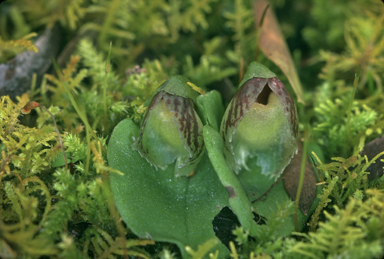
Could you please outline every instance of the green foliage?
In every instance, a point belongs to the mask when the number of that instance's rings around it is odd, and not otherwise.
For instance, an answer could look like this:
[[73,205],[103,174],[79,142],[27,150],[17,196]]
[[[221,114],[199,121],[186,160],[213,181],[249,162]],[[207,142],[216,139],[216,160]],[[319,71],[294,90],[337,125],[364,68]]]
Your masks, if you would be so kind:
[[[380,92],[384,91],[382,83],[384,70],[381,64],[384,62],[384,33],[379,24],[383,24],[384,20],[382,13],[376,13],[368,11],[362,16],[352,16],[346,21],[344,35],[346,43],[345,49],[342,54],[338,54],[327,51],[320,52],[320,59],[327,62],[326,66],[323,69],[323,77],[330,81],[334,80],[334,78],[343,78],[339,75],[355,69],[360,64],[362,68],[362,74],[360,82],[360,87],[366,86],[371,79]],[[372,94],[375,89],[374,89],[370,89]]]
[[183,68],[184,73],[191,81],[195,83],[199,86],[204,87],[208,86],[212,82],[220,81],[232,75],[236,74],[237,70],[235,67],[226,67],[227,62],[224,58],[219,55],[218,50],[220,46],[223,39],[220,37],[216,37],[211,40],[204,43],[204,52],[200,59],[200,63],[198,65],[194,65],[193,62],[192,57],[188,55],[185,60],[185,64]]
[[318,168],[324,178],[322,192],[319,196],[320,202],[315,211],[308,225],[310,226],[311,231],[315,231],[321,212],[329,208],[331,204],[336,204],[339,208],[343,208],[350,197],[354,197],[359,200],[362,200],[368,187],[374,187],[374,183],[368,183],[367,174],[368,174],[367,170],[370,165],[376,162],[376,161],[384,152],[380,153],[370,161],[368,161],[367,157],[361,157],[358,153],[346,159],[339,157],[332,158],[332,162],[324,165],[316,156],[316,163],[319,163]]
[[[1,29],[1,33],[2,37],[6,40],[11,39],[9,38],[17,39],[22,37],[27,34],[31,32],[31,26],[27,24],[25,18],[22,14],[20,8],[15,5],[11,5],[13,6],[10,6],[8,12],[6,12],[3,16],[2,14],[1,22],[2,26],[0,27]],[[7,19],[8,17],[10,21],[14,26],[14,27],[11,33],[11,38],[8,34],[8,33],[6,29],[8,24],[7,23]],[[0,6],[0,10],[1,12],[3,6],[5,10],[8,8],[3,5]]]
[[[312,3],[313,5],[310,11],[310,17],[312,21],[308,23],[303,32],[303,35],[306,41],[310,44],[313,49],[329,49],[333,51],[344,49],[345,42],[343,38],[345,22],[348,18],[355,17],[361,13],[361,6],[369,7],[366,9],[372,10],[379,13],[382,6],[380,2],[373,0],[360,0],[351,2],[341,0],[333,1],[332,8],[329,8],[329,2],[325,0],[317,0]],[[325,31],[327,33],[321,33]]]
[[383,243],[383,218],[382,209],[384,205],[384,194],[382,190],[370,189],[366,191],[367,195],[367,199],[363,200],[350,198],[344,210],[334,205],[334,215],[325,212],[326,221],[320,223],[318,230],[307,235],[295,233],[305,239],[301,241],[293,238],[276,238],[269,241],[260,242],[256,241],[250,242],[243,233],[243,229],[239,228],[233,231],[239,241],[239,245],[245,244],[237,251],[232,248],[232,258],[328,258],[379,258],[384,254]]
[[31,38],[35,37],[37,33],[30,33],[17,40],[13,40],[5,41],[0,37],[0,62],[2,61],[6,61],[10,57],[21,52],[22,51],[27,50],[35,52],[39,52],[36,46],[32,43]]
[[339,178],[335,177],[330,181],[328,182],[326,186],[322,188],[322,193],[317,197],[321,200],[320,201],[314,213],[311,218],[311,220],[308,224],[313,232],[316,228],[319,220],[319,216],[320,214],[327,206],[331,201],[332,200],[328,198],[333,190],[334,187],[338,180],[338,179]]
[[57,182],[52,185],[57,194],[62,200],[58,201],[54,206],[54,210],[49,214],[46,222],[44,222],[44,231],[49,238],[54,238],[61,232],[63,227],[72,216],[73,211],[76,209],[77,202],[76,191],[76,181],[72,181],[70,173],[60,169],[53,175]]
[[86,147],[82,142],[78,135],[73,134],[69,134],[64,136],[63,141],[64,146],[66,146],[66,152],[70,153],[71,160],[75,162],[78,161],[83,161],[86,159],[87,153],[87,149]]
[[[91,85],[99,88],[103,82],[105,75],[105,59],[101,53],[96,50],[92,43],[90,39],[83,39],[78,43],[77,51],[81,58],[81,63],[86,67],[88,71],[87,75],[91,77],[92,80]],[[111,68],[108,73],[108,89],[117,90],[118,82],[118,77]]]
[[383,245],[383,228],[384,230],[382,209],[384,205],[384,194],[382,190],[371,189],[366,191],[368,198],[364,201],[351,198],[344,209],[334,206],[335,213],[333,215],[327,212],[324,213],[328,221],[320,223],[320,227],[317,231],[306,236],[307,242],[298,243],[291,249],[294,251],[312,258],[333,258],[337,257],[348,258],[379,258],[384,254]]
[[245,61],[246,67],[250,62],[254,60],[254,49],[256,46],[256,34],[254,29],[254,25],[253,14],[251,10],[252,7],[247,5],[241,0],[235,0],[234,5],[233,12],[228,12],[224,13],[224,17],[228,20],[225,24],[232,29],[234,33],[232,39],[235,43],[234,51],[227,51],[228,58],[239,66],[242,60]]
[[[211,249],[216,247],[219,243],[219,240],[213,238],[198,246],[197,250],[195,252],[191,247],[187,246],[186,249],[189,255],[190,254],[192,259],[196,259],[203,258]],[[215,253],[210,253],[210,258],[218,258],[219,252],[217,249]]]
[[[113,257],[125,254],[146,258],[147,254],[131,247],[150,244],[152,241],[125,240],[126,231],[118,222],[115,209],[109,186],[107,172],[118,172],[105,166],[102,149],[106,144],[106,140],[95,136],[87,142],[81,137],[82,127],[77,125],[81,116],[73,106],[81,97],[85,100],[79,107],[90,105],[96,99],[99,104],[103,100],[95,95],[88,95],[83,86],[79,85],[89,71],[84,69],[76,73],[80,57],[74,55],[60,78],[45,75],[56,87],[49,86],[53,93],[52,98],[58,105],[48,109],[65,125],[61,119],[70,121],[68,129],[72,129],[73,133],[66,133],[63,137],[68,161],[75,163],[66,171],[62,165],[54,171],[48,167],[61,150],[54,146],[57,142],[57,135],[52,126],[52,120],[45,114],[38,110],[38,128],[30,128],[21,124],[18,119],[22,108],[29,99],[25,94],[17,105],[7,97],[2,97],[0,104],[0,136],[1,158],[0,176],[1,182],[0,195],[4,208],[1,215],[0,229],[4,240],[14,248],[21,257],[31,257],[48,256],[68,258],[88,258],[89,254]],[[123,103],[110,98],[108,112],[124,113],[125,107]],[[67,92],[66,88],[78,93],[75,102],[70,101],[70,96],[66,97]],[[76,233],[85,221],[87,225],[81,240]],[[96,110],[95,116],[99,118],[103,110]],[[80,243],[86,245],[84,250],[79,250]],[[92,156],[88,169],[84,166]],[[67,107],[61,110],[57,107]],[[32,175],[39,175],[40,179]],[[43,101],[49,99],[42,97]]]
[[52,126],[46,126],[39,129],[26,127],[19,124],[18,116],[20,115],[21,108],[27,103],[27,96],[24,97],[19,104],[15,104],[6,96],[1,98],[0,107],[0,144],[2,152],[1,157],[0,175],[5,173],[9,174],[12,172],[20,175],[22,178],[31,176],[39,173],[43,170],[48,168],[52,159],[56,156],[58,150],[52,147],[52,143],[57,142],[57,135]]
[[155,91],[158,87],[167,77],[167,73],[161,61],[157,60],[149,61],[150,60],[145,60],[142,68],[136,66],[132,69],[128,69],[128,74],[121,88],[120,92],[130,100],[129,107],[129,112],[130,116],[133,120],[137,122],[140,120],[146,109],[144,105],[144,101],[150,100]]
[[[0,98],[0,257],[11,255],[16,258],[120,258],[127,256],[138,258],[176,258],[180,255],[166,242],[161,253],[152,248],[140,248],[155,242],[136,238],[127,226],[123,225],[110,190],[109,175],[119,175],[120,171],[108,167],[106,147],[114,127],[127,116],[138,125],[146,110],[147,102],[160,84],[171,75],[184,74],[195,84],[205,90],[218,89],[220,93],[215,93],[221,103],[221,95],[228,103],[235,91],[234,85],[241,81],[241,65],[247,66],[255,57],[256,37],[251,1],[186,0],[136,1],[132,0],[64,1],[35,0],[32,5],[29,0],[14,0],[0,3],[0,63],[4,63],[22,51],[38,51],[32,40],[45,28],[60,22],[61,49],[73,49],[68,62],[59,73],[43,76],[43,81],[15,103],[5,96]],[[377,0],[333,1],[331,9],[327,0],[299,1],[271,0],[290,48],[295,54],[295,60],[307,89],[316,89],[314,93],[306,92],[308,106],[302,109],[300,116],[311,123],[311,140],[319,145],[324,156],[322,160],[314,158],[322,190],[318,197],[319,203],[307,224],[310,230],[282,237],[279,230],[288,228],[293,206],[288,199],[281,199],[281,205],[273,208],[265,225],[261,225],[258,238],[253,240],[244,225],[234,231],[236,246],[230,242],[230,258],[379,258],[383,256],[383,238],[384,176],[368,182],[367,177],[369,165],[381,159],[380,154],[371,160],[358,155],[365,143],[383,134],[384,116],[383,76],[384,72],[383,3]],[[199,244],[189,244],[185,254],[193,258],[218,258],[218,239],[201,240]],[[61,133],[69,168],[64,170],[64,159],[50,115],[38,107],[31,115],[21,115],[20,110],[31,99],[38,101],[54,115]],[[353,76],[360,64],[361,68],[359,84],[355,94],[352,88]],[[208,116],[204,119],[214,128],[220,124],[221,116]],[[221,108],[204,106],[207,93],[198,105],[215,113]],[[156,212],[152,209],[146,215],[152,223]],[[112,41],[112,58],[106,57]],[[281,187],[276,186],[269,194],[276,198],[275,191]],[[191,233],[202,226],[188,228]],[[143,204],[134,200],[138,206],[138,212]],[[267,203],[259,203],[256,211]],[[257,192],[249,191],[250,197]],[[316,81],[321,68],[320,79]]]
[[261,227],[260,228],[258,236],[259,237],[261,242],[265,242],[274,240],[280,237],[281,235],[279,230],[287,226],[287,222],[292,215],[293,213],[294,208],[294,204],[290,201],[286,200],[285,203],[279,204],[278,209],[274,211],[272,215],[268,215],[268,221],[266,225]]
[[[21,0],[15,1],[20,8],[22,12],[24,12],[28,18],[28,19],[34,26],[43,24],[51,28],[56,22],[60,22],[63,26],[67,27],[72,30],[76,29],[78,21],[85,15],[86,9],[82,5],[84,4],[84,0],[69,0],[71,1],[61,0],[53,2],[48,0],[37,0],[32,6],[29,1]],[[36,8],[37,5],[40,8]]]
[[[9,181],[2,183],[2,191],[5,196],[4,202],[10,204],[13,209],[7,208],[4,209],[1,215],[1,225],[2,237],[11,244],[17,244],[17,251],[20,256],[27,255],[31,257],[38,257],[42,255],[47,255],[58,254],[59,252],[53,241],[44,235],[39,234],[40,225],[34,221],[41,219],[38,212],[43,207],[43,202],[39,201],[40,199],[39,194],[35,193],[38,188],[45,194],[45,200],[50,201],[50,196],[47,187],[41,181],[34,177],[26,179],[20,183]],[[47,202],[45,207],[45,211],[48,212],[50,208],[50,202]],[[27,183],[35,184],[31,186]],[[46,215],[44,215],[42,220],[44,220]]]
[[[74,95],[78,107],[82,112],[87,111],[89,117],[88,119],[93,128],[101,132],[109,131],[127,112],[128,105],[124,102],[117,100],[113,94],[117,88],[118,80],[113,71],[109,71],[108,80],[108,93],[106,97],[106,105],[111,108],[107,110],[107,120],[104,127],[103,115],[104,111],[103,106],[104,98],[102,94],[103,88],[102,82],[105,75],[105,63],[101,55],[97,53],[89,43],[90,42],[85,40],[80,42],[79,49],[81,56],[76,55],[72,56],[60,79],[51,75],[45,75],[49,83],[47,87],[53,94],[50,97],[51,101],[60,107],[69,107],[57,114],[58,120],[63,120],[67,129],[75,129],[78,125],[80,116],[76,113],[76,108],[72,102],[70,97],[67,93],[65,86],[67,86],[69,91]],[[94,82],[91,90],[87,90],[81,83],[88,75]],[[79,64],[82,59],[84,64],[90,69],[83,68],[77,71]]]
[[[208,23],[206,20],[206,13],[211,12],[211,5],[213,0],[170,1],[148,1],[115,0],[113,1],[100,1],[89,6],[89,12],[97,14],[101,17],[105,17],[102,23],[94,22],[86,23],[82,28],[83,31],[88,30],[93,30],[99,32],[98,41],[99,46],[105,51],[109,48],[109,44],[111,40],[115,43],[112,48],[112,59],[119,59],[121,65],[127,67],[144,51],[144,43],[146,43],[146,48],[151,50],[163,47],[167,44],[176,42],[179,37],[180,30],[187,32],[194,32],[200,26],[204,28],[208,28]],[[152,44],[154,36],[156,39],[156,44]]]
[[[54,173],[52,178],[45,176],[45,183],[33,174],[43,173],[47,168],[51,159],[47,154],[57,155],[57,149],[42,149],[47,152],[36,152],[43,147],[47,141],[56,140],[57,137],[51,126],[45,126],[41,129],[30,129],[18,123],[17,118],[22,105],[27,99],[22,99],[20,104],[16,105],[5,96],[2,100],[1,118],[0,122],[7,122],[2,126],[1,143],[6,149],[2,151],[2,158],[0,175],[1,183],[1,200],[4,204],[0,220],[1,220],[0,229],[4,240],[16,248],[19,256],[37,258],[41,255],[68,258],[88,258],[89,251],[95,255],[121,255],[125,253],[146,258],[146,254],[137,250],[129,251],[130,247],[151,244],[151,241],[127,240],[119,235],[116,225],[117,219],[112,217],[110,210],[113,206],[113,202],[106,173],[108,169],[105,165],[102,156],[101,146],[106,144],[104,139],[91,143],[93,162],[88,173],[84,169],[82,165],[87,156],[85,144],[76,136],[69,134],[64,137],[64,146],[69,145],[67,152],[72,155],[73,161],[78,161],[77,170],[71,172],[59,167]],[[67,233],[71,233],[73,227],[82,223],[87,222],[91,227],[87,228],[83,242],[87,245],[87,249],[81,252],[76,245],[77,237]],[[33,158],[29,157],[28,150],[33,150]],[[35,141],[25,142],[24,139],[31,139],[33,135]],[[29,160],[25,161],[19,158],[24,156]],[[47,185],[51,187],[49,191]],[[44,162],[42,166],[40,161]]]
[[[350,109],[350,96],[352,93],[351,88],[345,87],[341,85],[333,88],[329,83],[325,83],[318,91],[316,95],[314,111],[317,119],[313,129],[313,137],[318,143],[324,147],[325,153],[329,158],[338,154],[342,156],[347,156],[353,149],[357,147],[356,143],[359,143],[361,137],[372,134],[374,131],[376,136],[381,134],[382,130],[380,125],[382,125],[382,118],[378,121],[378,114],[375,109],[371,108],[371,105],[359,100],[354,100]],[[350,128],[347,127],[348,112],[350,112]]]
[[[194,170],[196,172],[192,177],[184,176],[175,177],[174,165],[168,166],[165,170],[157,169],[147,162],[137,151],[132,149],[133,139],[139,135],[139,128],[132,121],[127,119],[119,123],[114,130],[108,146],[108,161],[112,167],[124,173],[123,175],[111,175],[111,187],[116,204],[121,216],[133,233],[142,238],[149,237],[156,241],[163,241],[175,243],[180,248],[181,254],[185,257],[196,248],[198,255],[209,250],[219,250],[222,257],[228,253],[224,245],[220,243],[212,228],[212,221],[215,215],[219,213],[221,208],[227,206],[227,192],[218,180],[206,153],[202,158],[201,161]],[[202,242],[213,240],[208,244],[198,247]]]
[[324,173],[326,182],[332,183],[333,179],[337,179],[336,183],[333,187],[330,196],[334,199],[332,199],[338,206],[342,208],[344,203],[348,197],[352,196],[354,192],[360,189],[365,190],[367,187],[367,174],[366,170],[370,163],[367,164],[363,163],[364,158],[359,156],[355,157],[355,156],[346,159],[338,157],[332,158],[333,162],[325,165],[319,165],[318,168],[320,171]]
[[232,258],[301,258],[299,254],[292,252],[291,248],[297,243],[296,239],[289,237],[284,238],[278,235],[278,229],[284,226],[289,217],[292,213],[294,204],[290,202],[285,204],[281,207],[272,215],[270,215],[270,219],[268,220],[267,225],[261,225],[260,232],[256,240],[250,240],[248,231],[244,231],[243,227],[239,227],[232,231],[236,237],[235,240],[239,247],[236,251],[234,244],[231,245],[231,254]]

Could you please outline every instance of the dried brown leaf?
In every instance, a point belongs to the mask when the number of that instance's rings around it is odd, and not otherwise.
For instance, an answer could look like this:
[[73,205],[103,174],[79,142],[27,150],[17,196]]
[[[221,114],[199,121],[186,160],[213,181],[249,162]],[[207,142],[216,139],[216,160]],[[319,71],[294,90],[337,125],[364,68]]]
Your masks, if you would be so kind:
[[[297,96],[299,102],[304,104],[304,100],[302,88],[300,81],[291,56],[288,48],[279,27],[278,22],[274,13],[272,9],[268,8],[265,15],[261,28],[259,39],[259,46],[265,55],[280,68],[287,77],[293,89]],[[267,0],[254,0],[254,14],[256,30],[258,30],[260,26],[260,22],[264,11],[268,4]]]
[[[285,169],[283,173],[283,184],[285,190],[293,201],[297,200],[296,199],[297,190],[299,183],[301,166],[302,154],[302,147],[301,143],[298,143],[298,152],[292,159],[289,165]],[[316,184],[317,180],[313,168],[307,157],[305,169],[304,180],[300,197],[299,206],[300,210],[306,215],[311,207],[316,196],[317,187]]]
[[[375,157],[375,156],[384,151],[384,135],[382,135],[382,136],[373,140],[364,146],[364,148],[362,152],[361,153],[362,156],[366,155],[370,161],[371,160]],[[383,156],[376,160],[376,162],[370,165],[367,170],[367,171],[371,173],[369,174],[367,179],[372,180],[383,175],[383,171],[384,163],[380,160],[383,159]]]
[[21,112],[24,114],[29,114],[31,111],[32,110],[38,107],[40,107],[40,104],[34,101],[32,101],[28,102],[22,109]]

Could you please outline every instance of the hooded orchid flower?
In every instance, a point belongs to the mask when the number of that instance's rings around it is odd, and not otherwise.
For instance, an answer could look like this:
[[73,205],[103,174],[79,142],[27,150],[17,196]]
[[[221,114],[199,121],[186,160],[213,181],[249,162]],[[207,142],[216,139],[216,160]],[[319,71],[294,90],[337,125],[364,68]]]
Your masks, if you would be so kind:
[[149,105],[141,126],[139,135],[132,146],[152,165],[163,170],[167,168],[169,164],[174,164],[174,171],[176,176],[189,175],[201,159],[205,149],[203,139],[203,124],[196,111],[195,105],[195,101],[198,94],[187,84],[188,79],[182,76],[172,76],[161,85],[156,91]]
[[228,164],[237,174],[243,169],[248,170],[251,163],[256,159],[256,163],[261,169],[262,174],[277,178],[288,164],[293,156],[297,151],[298,122],[296,109],[294,101],[284,86],[274,73],[262,65],[256,62],[252,62],[239,86],[239,90],[228,106],[223,118],[221,125],[221,134],[225,143],[225,147],[224,154]]

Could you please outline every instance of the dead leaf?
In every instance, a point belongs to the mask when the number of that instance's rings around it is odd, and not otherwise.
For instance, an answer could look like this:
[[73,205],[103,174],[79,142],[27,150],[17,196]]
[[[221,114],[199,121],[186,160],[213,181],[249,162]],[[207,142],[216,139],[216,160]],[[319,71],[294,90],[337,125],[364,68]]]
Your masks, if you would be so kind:
[[[301,166],[302,154],[302,146],[300,142],[298,144],[298,152],[292,159],[289,165],[285,169],[283,173],[283,184],[285,190],[293,201],[295,201],[298,187],[299,183]],[[307,157],[305,169],[304,180],[302,189],[300,197],[299,206],[300,210],[306,215],[311,207],[316,196],[317,187],[316,184],[317,180],[313,168]]]
[[28,102],[22,109],[21,112],[24,114],[29,114],[31,111],[32,110],[38,107],[40,107],[40,104],[34,101],[32,101]]
[[[267,57],[279,67],[287,77],[293,89],[297,96],[299,102],[304,104],[304,100],[302,88],[301,84],[290,53],[279,27],[278,22],[274,13],[272,9],[269,7],[265,15],[262,25],[259,40],[259,46],[263,53]],[[264,11],[268,4],[267,0],[254,0],[254,14],[256,30],[259,28],[259,24]]]
[[[369,160],[373,159],[375,156],[384,151],[384,135],[382,135],[382,136],[373,140],[364,146],[364,148],[362,152],[361,153],[362,156],[366,155],[367,156]],[[368,175],[368,179],[371,181],[377,177],[383,176],[383,172],[384,162],[380,161],[384,157],[382,156],[376,160],[376,162],[370,165],[367,170],[367,171],[371,173]]]

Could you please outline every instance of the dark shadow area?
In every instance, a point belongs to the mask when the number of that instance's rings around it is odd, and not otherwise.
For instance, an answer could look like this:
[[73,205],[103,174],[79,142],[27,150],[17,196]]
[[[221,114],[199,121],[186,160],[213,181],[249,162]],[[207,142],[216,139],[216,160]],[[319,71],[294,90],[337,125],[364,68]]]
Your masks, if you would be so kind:
[[[229,207],[225,207],[217,214],[212,222],[215,234],[228,249],[230,241],[234,242],[234,243],[237,248],[240,247],[235,241],[236,236],[232,234],[232,231],[236,229],[237,227],[241,225],[236,215],[232,211]],[[265,218],[264,218],[257,214],[253,213],[254,215],[254,220],[257,224],[262,225],[266,224]],[[251,236],[249,240],[254,240]]]

